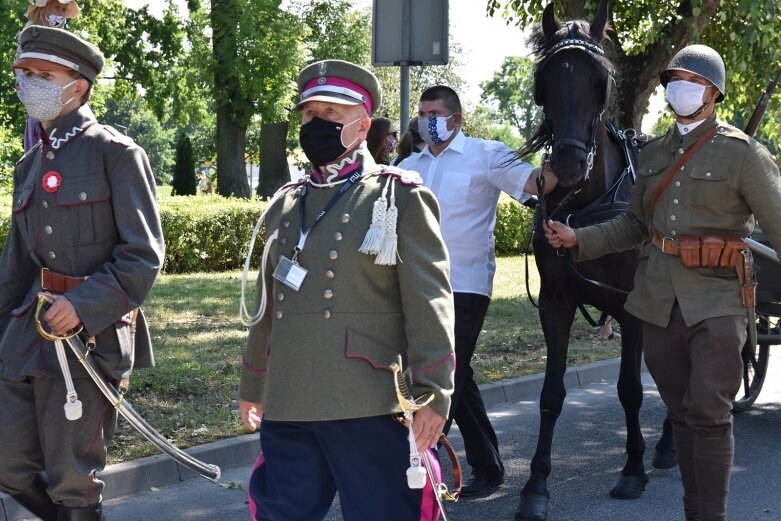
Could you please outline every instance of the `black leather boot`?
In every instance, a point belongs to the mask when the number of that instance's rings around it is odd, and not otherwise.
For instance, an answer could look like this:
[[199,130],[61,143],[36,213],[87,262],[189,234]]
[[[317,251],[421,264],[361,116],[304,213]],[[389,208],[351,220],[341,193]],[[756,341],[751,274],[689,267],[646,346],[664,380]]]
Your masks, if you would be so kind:
[[87,507],[77,508],[69,508],[60,506],[58,509],[57,521],[102,521],[104,520],[101,502]]
[[58,518],[57,507],[52,501],[46,491],[49,484],[48,480],[41,474],[37,474],[31,485],[21,493],[10,496],[30,512],[44,521],[57,521]]

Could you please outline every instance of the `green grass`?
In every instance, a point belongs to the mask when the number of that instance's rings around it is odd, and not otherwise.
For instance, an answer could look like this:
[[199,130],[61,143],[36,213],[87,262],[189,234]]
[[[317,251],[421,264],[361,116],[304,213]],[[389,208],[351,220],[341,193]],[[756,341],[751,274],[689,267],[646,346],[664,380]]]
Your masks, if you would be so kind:
[[[237,414],[236,393],[246,329],[237,321],[241,272],[218,273],[162,276],[155,285],[144,307],[151,329],[157,364],[155,368],[140,370],[133,374],[128,399],[147,421],[181,448],[247,433]],[[536,309],[526,300],[523,257],[497,258],[498,265],[494,294],[473,361],[478,382],[482,383],[541,372],[545,364],[545,348]],[[573,338],[569,353],[569,363],[573,365],[618,356],[620,342],[595,340],[593,329],[579,315],[573,327]],[[110,462],[124,461],[153,454],[157,451],[121,419],[120,424],[109,451]],[[538,280],[534,261],[530,258],[532,293],[537,294]]]

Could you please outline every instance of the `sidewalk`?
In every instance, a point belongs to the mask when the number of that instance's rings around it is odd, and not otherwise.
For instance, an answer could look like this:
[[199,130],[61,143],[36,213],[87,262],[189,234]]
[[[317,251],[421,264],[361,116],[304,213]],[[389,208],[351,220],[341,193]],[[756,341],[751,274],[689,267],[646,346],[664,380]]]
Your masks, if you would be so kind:
[[[106,483],[104,501],[143,492],[197,477],[195,473],[181,466],[166,456],[158,455],[108,466],[100,476]],[[246,465],[256,459],[259,452],[259,438],[257,434],[249,434],[192,448],[186,452],[206,462],[218,465],[224,470]],[[543,384],[544,374],[538,374],[479,386],[487,408],[520,401],[537,401]],[[618,376],[620,359],[616,358],[569,368],[565,375],[565,385],[569,390],[604,380],[616,380]],[[0,521],[14,521],[25,517],[26,511],[6,495],[0,493]]]

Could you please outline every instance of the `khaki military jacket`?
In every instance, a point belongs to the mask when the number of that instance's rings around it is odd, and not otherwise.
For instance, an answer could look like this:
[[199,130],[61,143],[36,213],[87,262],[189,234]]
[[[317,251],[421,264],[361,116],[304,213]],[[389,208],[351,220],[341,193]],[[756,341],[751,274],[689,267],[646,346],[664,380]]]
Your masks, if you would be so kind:
[[[398,262],[393,266],[375,264],[375,257],[358,251],[371,222],[372,210],[388,178],[365,152],[363,176],[310,231],[298,261],[309,272],[298,292],[271,277],[282,255],[291,258],[300,235],[300,187],[289,190],[269,208],[266,220],[267,236],[277,230],[280,236],[270,244],[269,266],[264,274],[267,290],[267,307],[263,320],[250,329],[243,360],[239,394],[240,399],[263,404],[265,418],[283,421],[311,421],[356,418],[401,412],[389,367],[399,362],[412,373],[411,393],[416,397],[433,394],[432,408],[443,417],[448,417],[454,370],[454,315],[448,256],[438,226],[439,209],[435,198],[429,189],[396,181],[395,202],[398,209]],[[305,198],[305,220],[307,227],[339,188],[310,188]],[[261,289],[259,277],[257,296]]]
[[[577,260],[591,259],[610,252],[621,251],[640,245],[641,249],[632,291],[626,301],[626,309],[643,320],[661,327],[667,327],[672,306],[677,298],[685,323],[690,326],[704,319],[732,315],[746,315],[746,309],[742,306],[736,272],[732,269],[686,268],[678,257],[665,254],[648,241],[650,227],[667,237],[719,235],[746,237],[753,232],[756,216],[771,243],[778,252],[781,247],[781,181],[778,168],[766,148],[739,130],[718,120],[714,113],[696,129],[681,137],[676,124],[663,136],[647,144],[640,154],[637,179],[628,212],[608,222],[576,230],[578,246],[573,252]],[[652,212],[649,207],[657,188],[678,157],[704,133],[718,125],[718,134],[698,151],[675,176]]]
[[[75,308],[88,334],[97,340],[95,358],[107,376],[117,380],[128,376],[134,365],[143,367],[154,364],[149,334],[143,315],[139,316],[134,351],[128,324],[120,319],[141,304],[149,291],[163,263],[164,244],[155,194],[154,178],[145,152],[128,138],[96,122],[92,111],[86,105],[54,121],[49,133],[16,164],[14,175],[12,222],[0,262],[0,376],[18,381],[26,376],[62,376],[53,345],[38,334],[34,321],[36,295],[41,290],[40,273],[42,267],[69,276],[90,278],[65,294]],[[74,377],[87,375],[74,358],[69,358]]]

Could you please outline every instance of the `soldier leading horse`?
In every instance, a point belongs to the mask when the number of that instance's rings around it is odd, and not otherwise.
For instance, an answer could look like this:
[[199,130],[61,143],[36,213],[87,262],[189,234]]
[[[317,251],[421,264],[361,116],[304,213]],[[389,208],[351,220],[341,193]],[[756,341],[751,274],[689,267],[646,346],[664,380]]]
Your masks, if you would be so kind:
[[592,23],[579,21],[558,22],[551,2],[544,11],[542,22],[529,39],[536,56],[534,97],[537,104],[543,107],[545,118],[535,134],[517,155],[523,156],[542,149],[559,181],[557,188],[538,203],[535,219],[534,251],[541,280],[539,303],[541,324],[547,346],[546,373],[540,399],[540,428],[536,452],[531,463],[531,475],[523,488],[515,518],[519,521],[539,521],[547,518],[549,496],[546,481],[551,469],[551,447],[554,430],[566,393],[564,381],[570,330],[579,304],[590,304],[614,317],[621,326],[622,342],[618,395],[626,416],[627,438],[626,444],[627,460],[616,485],[610,492],[611,497],[625,499],[637,498],[643,493],[647,480],[643,460],[645,444],[639,425],[639,412],[643,397],[640,377],[641,351],[641,323],[623,309],[626,295],[632,286],[638,251],[634,250],[605,256],[593,261],[574,263],[568,253],[554,250],[546,241],[542,229],[543,219],[554,218],[573,226],[584,226],[609,219],[627,209],[633,183],[632,162],[636,153],[634,135],[619,131],[603,118],[615,72],[601,46],[608,23],[608,3],[603,0]]

